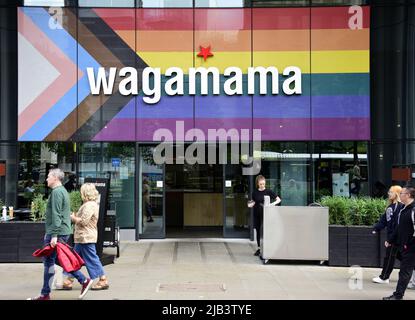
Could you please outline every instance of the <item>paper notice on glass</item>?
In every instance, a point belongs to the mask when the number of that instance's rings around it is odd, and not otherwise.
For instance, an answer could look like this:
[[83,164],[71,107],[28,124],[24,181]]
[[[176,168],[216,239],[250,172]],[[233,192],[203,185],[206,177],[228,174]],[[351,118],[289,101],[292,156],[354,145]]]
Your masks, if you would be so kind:
[[128,179],[128,167],[124,166],[126,167],[120,167],[120,179]]
[[232,187],[232,181],[230,180],[226,180],[225,182],[225,186],[228,187]]
[[159,188],[162,188],[163,186],[163,181],[157,181],[156,185],[158,189]]

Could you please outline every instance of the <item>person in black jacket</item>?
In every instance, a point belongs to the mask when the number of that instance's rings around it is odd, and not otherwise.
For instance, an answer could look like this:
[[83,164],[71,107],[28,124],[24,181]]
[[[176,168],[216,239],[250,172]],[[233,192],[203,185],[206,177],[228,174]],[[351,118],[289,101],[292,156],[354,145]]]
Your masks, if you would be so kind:
[[253,225],[256,230],[256,237],[258,248],[254,255],[259,257],[260,253],[260,234],[263,220],[263,216],[264,196],[269,196],[271,202],[277,201],[278,205],[282,200],[271,190],[265,188],[266,182],[265,178],[261,175],[256,176],[256,185],[257,189],[254,190],[252,194],[252,199],[248,203],[248,207],[254,207],[254,213],[253,217],[254,223]]
[[373,282],[382,284],[385,283],[389,283],[389,277],[393,270],[396,256],[397,252],[397,246],[393,244],[392,237],[394,231],[396,227],[397,217],[400,211],[404,206],[400,201],[400,193],[402,190],[401,186],[396,185],[389,188],[388,195],[389,205],[386,209],[385,213],[381,216],[379,221],[374,225],[373,233],[375,234],[385,228],[387,229],[387,241],[385,242],[386,252],[383,264],[383,268],[380,276],[376,277],[372,279]]
[[402,299],[415,267],[415,239],[414,235],[415,205],[414,201],[415,197],[415,188],[411,186],[404,187],[400,193],[400,197],[405,206],[399,213],[397,217],[397,226],[390,240],[398,247],[398,252],[397,256],[401,261],[398,283],[395,292],[390,296],[382,298],[385,300],[400,300]]

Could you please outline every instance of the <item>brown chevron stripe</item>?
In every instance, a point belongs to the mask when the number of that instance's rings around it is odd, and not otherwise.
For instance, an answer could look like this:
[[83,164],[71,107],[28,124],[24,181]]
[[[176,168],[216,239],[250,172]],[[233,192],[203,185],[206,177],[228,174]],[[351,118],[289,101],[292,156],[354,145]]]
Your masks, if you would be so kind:
[[[87,122],[89,118],[106,102],[112,97],[102,94],[98,96],[89,95],[80,103],[77,108],[73,111],[46,137],[45,141],[56,141],[69,140],[73,134]],[[81,21],[77,20],[75,15],[69,10],[65,11],[68,17],[68,22],[65,28],[76,40],[76,27],[73,21],[78,21],[78,43],[104,67],[114,67],[121,68],[125,66],[117,57],[113,55],[109,49],[105,46],[102,43]],[[117,90],[120,80],[118,76],[113,90]],[[77,128],[73,126],[77,123]],[[79,120],[77,122],[73,120],[75,119]]]

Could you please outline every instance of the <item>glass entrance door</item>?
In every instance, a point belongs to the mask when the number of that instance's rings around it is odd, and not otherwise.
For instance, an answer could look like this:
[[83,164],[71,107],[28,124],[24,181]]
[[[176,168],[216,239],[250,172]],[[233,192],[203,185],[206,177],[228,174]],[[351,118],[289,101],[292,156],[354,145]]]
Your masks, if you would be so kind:
[[225,212],[224,219],[224,237],[231,238],[249,238],[250,232],[250,210],[247,206],[247,203],[249,195],[249,180],[250,176],[242,174],[242,164],[224,164],[224,208]]
[[138,238],[165,238],[165,220],[164,209],[165,205],[164,180],[164,165],[158,165],[154,162],[153,153],[155,146],[151,145],[138,145],[138,177],[137,181],[138,187],[138,192],[137,196],[138,202]]

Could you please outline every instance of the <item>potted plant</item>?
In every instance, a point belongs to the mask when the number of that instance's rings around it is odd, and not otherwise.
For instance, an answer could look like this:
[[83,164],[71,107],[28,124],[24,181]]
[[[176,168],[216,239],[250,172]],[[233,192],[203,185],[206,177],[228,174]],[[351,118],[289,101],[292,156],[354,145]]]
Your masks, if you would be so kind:
[[382,199],[362,198],[347,198],[335,196],[333,197],[324,197],[320,200],[320,204],[329,208],[330,225],[329,228],[329,264],[339,266],[348,266],[355,265],[371,267],[378,267],[381,265],[380,234],[372,234],[373,225],[384,211],[387,205],[386,201]]
[[321,199],[319,203],[324,206],[329,208],[329,264],[337,266],[348,266],[347,254],[348,246],[348,230],[347,226],[350,219],[349,214],[350,212],[349,203],[346,198],[336,196],[332,197],[328,196]]

